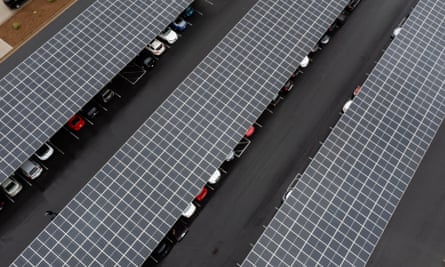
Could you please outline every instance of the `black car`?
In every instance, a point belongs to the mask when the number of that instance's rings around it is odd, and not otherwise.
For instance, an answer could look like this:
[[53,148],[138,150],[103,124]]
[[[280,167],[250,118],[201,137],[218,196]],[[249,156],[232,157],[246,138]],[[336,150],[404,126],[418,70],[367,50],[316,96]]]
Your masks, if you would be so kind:
[[351,0],[347,6],[346,9],[347,11],[351,12],[357,7],[361,0]]
[[109,88],[104,88],[104,89],[100,91],[99,95],[99,99],[104,103],[108,103],[114,98],[115,94],[115,92]]
[[150,52],[149,52],[144,49],[136,58],[135,60],[138,65],[143,66],[144,70],[148,70],[154,67],[156,62],[154,58],[152,57]]
[[178,242],[180,242],[187,234],[189,230],[187,224],[180,219],[181,220],[178,220],[168,233],[167,236],[168,239],[175,243]]
[[97,106],[92,103],[87,103],[82,109],[82,114],[86,116],[87,118],[92,119],[96,117],[100,112],[100,110]]
[[23,4],[27,2],[29,0],[3,0],[4,4],[10,8],[11,9],[16,9],[20,8]]
[[157,263],[163,260],[170,252],[173,247],[173,243],[167,239],[163,239],[159,244],[153,251],[150,257],[153,260]]

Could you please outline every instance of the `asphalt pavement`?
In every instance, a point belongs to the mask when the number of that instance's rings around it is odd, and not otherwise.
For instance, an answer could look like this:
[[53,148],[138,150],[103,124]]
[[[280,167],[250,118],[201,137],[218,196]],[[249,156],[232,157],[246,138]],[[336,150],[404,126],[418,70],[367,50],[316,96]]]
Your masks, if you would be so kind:
[[[228,172],[193,223],[189,233],[182,242],[178,244],[160,266],[234,266],[242,261],[280,204],[280,200],[288,185],[296,174],[303,171],[340,115],[340,109],[355,87],[363,81],[390,41],[391,31],[408,12],[415,0],[363,0],[358,8],[332,39],[329,45],[314,57],[312,63],[297,80],[295,87],[270,113],[266,112],[260,121],[263,126],[258,128],[245,155],[224,167]],[[252,0],[238,1],[216,0],[211,1],[198,1],[199,14],[191,19],[191,27],[183,33],[179,41],[161,57],[156,66],[135,86],[130,86],[121,79],[117,79],[111,84],[123,98],[111,101],[94,121],[79,133],[79,141],[67,131],[62,129],[51,141],[64,153],[57,152],[54,158],[44,163],[48,169],[31,187],[27,186],[14,205],[10,203],[0,216],[0,252],[1,266],[9,264],[51,219],[43,214],[46,210],[59,211],[79,190],[192,70],[256,1]],[[443,225],[445,220],[445,195],[441,190],[445,168],[437,163],[445,149],[445,139],[438,138],[445,131],[442,127],[374,253],[369,262],[369,266],[440,266],[445,249]],[[9,60],[5,63],[12,67],[62,25],[60,21],[37,36],[36,41],[26,45],[14,55],[16,61]],[[71,9],[62,20],[68,21],[75,16],[75,10]],[[80,10],[91,1],[78,1],[75,7]],[[4,76],[5,70],[3,62],[0,76]]]
[[[16,198],[14,203],[8,203],[5,209],[0,214],[0,266],[5,266],[14,260],[17,256],[49,222],[50,218],[44,215],[45,210],[60,211],[82,187],[151,114],[239,20],[242,16],[253,4],[256,0],[242,1],[220,0],[216,1],[197,1],[196,6],[198,13],[189,19],[189,28],[183,33],[178,41],[159,58],[155,68],[151,70],[133,87],[120,77],[113,80],[111,87],[118,92],[121,98],[116,98],[104,106],[108,111],[101,109],[100,114],[89,124],[78,133],[74,133],[78,138],[77,140],[68,129],[63,128],[50,140],[59,150],[54,157],[43,163],[47,169],[31,186],[25,186],[23,190]],[[73,9],[70,9],[53,24],[50,25],[9,59],[2,63],[1,76],[28,55],[65,24],[92,1],[78,1]],[[25,185],[25,180],[19,180]]]
[[382,50],[389,44],[392,30],[409,11],[409,4],[416,2],[401,0],[394,1],[378,0],[362,2],[346,23],[333,37],[329,45],[314,57],[311,64],[297,80],[294,88],[278,105],[271,114],[266,114],[261,120],[262,128],[258,129],[246,153],[226,168],[228,172],[223,179],[223,183],[205,205],[191,226],[190,231],[183,241],[177,244],[160,265],[165,267],[172,266],[235,266],[243,260],[264,229],[274,214],[288,185],[297,173],[302,173],[313,156],[340,116],[341,107],[350,97],[355,87],[363,82],[375,63],[382,54]]

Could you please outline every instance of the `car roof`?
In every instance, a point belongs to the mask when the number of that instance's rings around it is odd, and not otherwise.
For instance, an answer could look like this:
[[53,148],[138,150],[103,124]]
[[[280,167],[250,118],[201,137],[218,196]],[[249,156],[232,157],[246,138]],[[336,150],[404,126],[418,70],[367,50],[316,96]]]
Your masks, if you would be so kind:
[[37,164],[34,162],[30,160],[28,160],[24,162],[20,168],[25,171],[29,171],[33,169]]

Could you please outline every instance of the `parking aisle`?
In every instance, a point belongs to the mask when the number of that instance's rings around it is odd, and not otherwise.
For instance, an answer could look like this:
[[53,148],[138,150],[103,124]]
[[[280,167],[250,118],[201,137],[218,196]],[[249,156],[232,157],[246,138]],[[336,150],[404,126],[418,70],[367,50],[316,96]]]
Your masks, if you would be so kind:
[[47,224],[50,218],[45,215],[45,211],[50,210],[56,212],[63,208],[66,204],[94,174],[176,87],[239,19],[255,1],[237,1],[221,0],[210,3],[205,1],[197,1],[196,7],[199,12],[189,19],[189,27],[173,45],[158,60],[155,67],[147,72],[134,86],[124,79],[120,78],[115,79],[112,84],[113,88],[121,97],[115,98],[104,106],[106,110],[100,110],[98,115],[77,132],[65,127],[50,140],[57,148],[53,158],[44,163],[48,170],[32,183],[32,186],[24,185],[23,193],[18,196],[15,204],[7,203],[8,207],[0,215],[0,257],[3,263],[11,262]]
[[[329,134],[329,127],[333,126],[341,115],[341,107],[350,98],[354,88],[364,80],[385,47],[389,44],[392,29],[408,11],[409,5],[403,0],[394,1],[374,0],[372,1],[361,1],[360,5],[348,19],[345,24],[332,38],[327,47],[313,57],[308,68],[298,77],[292,91],[278,103],[271,114],[266,115],[261,122],[262,126],[252,138],[252,143],[242,157],[232,163],[219,188],[194,221],[187,236],[173,248],[171,252],[159,266],[234,266],[241,262],[264,229],[263,225],[268,224],[289,184],[298,172],[302,172],[318,149],[322,140]],[[411,0],[411,4],[417,1]]]

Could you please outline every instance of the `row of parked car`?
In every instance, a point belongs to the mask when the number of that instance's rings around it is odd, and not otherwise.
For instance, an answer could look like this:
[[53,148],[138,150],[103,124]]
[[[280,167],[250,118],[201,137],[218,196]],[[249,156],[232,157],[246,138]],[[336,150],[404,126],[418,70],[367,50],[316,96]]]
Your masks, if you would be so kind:
[[[156,39],[151,42],[138,54],[134,60],[137,64],[147,70],[152,69],[155,65],[156,57],[164,53],[167,48],[166,45],[173,45],[179,38],[178,32],[182,32],[186,30],[188,26],[186,19],[195,13],[195,10],[191,5],[185,9],[183,13],[163,31],[159,35]],[[9,198],[13,198],[19,194],[22,190],[23,186],[17,176],[17,174],[31,180],[37,179],[43,172],[42,162],[49,159],[54,153],[54,148],[48,143],[44,143],[36,152],[33,157],[24,162],[16,174],[3,181],[0,185]],[[87,125],[87,121],[94,119],[102,110],[106,110],[105,106],[113,100],[118,95],[111,84],[108,84],[88,103],[76,114],[67,121],[66,126],[69,130],[75,133],[80,131]],[[10,7],[16,9],[27,1],[17,0],[4,0],[4,3]],[[6,205],[6,201],[2,200],[0,196],[0,211]]]
[[[203,187],[201,191],[183,212],[180,218],[169,231],[166,236],[153,251],[149,259],[149,263],[157,263],[167,256],[173,247],[175,243],[180,242],[187,234],[192,219],[199,207],[201,207],[209,192],[215,188],[215,184],[219,182],[222,175],[221,170],[217,169],[210,177],[207,181],[207,184]],[[296,71],[291,76],[282,88],[277,96],[277,98],[290,92],[293,88],[296,77],[300,74],[302,69],[306,68],[310,64],[312,55],[316,52],[320,50],[329,43],[330,37],[335,31],[337,29],[343,25],[347,17],[358,4],[361,0],[352,0],[345,9],[340,16],[329,29],[327,33],[323,36],[312,50],[300,63]],[[256,126],[252,125],[246,131],[244,138],[252,137],[256,130]],[[286,192],[283,196],[283,201],[289,196],[298,179],[296,178],[291,184]],[[236,151],[231,151],[226,158],[226,162],[233,160],[236,155]],[[276,101],[276,97],[272,102],[272,103]]]
[[[216,190],[223,174],[222,167],[216,169],[208,179],[206,184],[199,193],[195,196],[194,200],[190,203],[182,213],[180,218],[173,226],[162,241],[158,245],[153,251],[148,261],[148,264],[159,263],[162,259],[166,257],[176,243],[181,241],[185,237],[189,230],[190,225],[198,212],[204,205],[208,198],[210,193]],[[253,125],[247,129],[243,138],[251,138],[256,131],[256,127]],[[236,158],[236,153],[232,151],[225,157],[225,162],[229,162]]]

